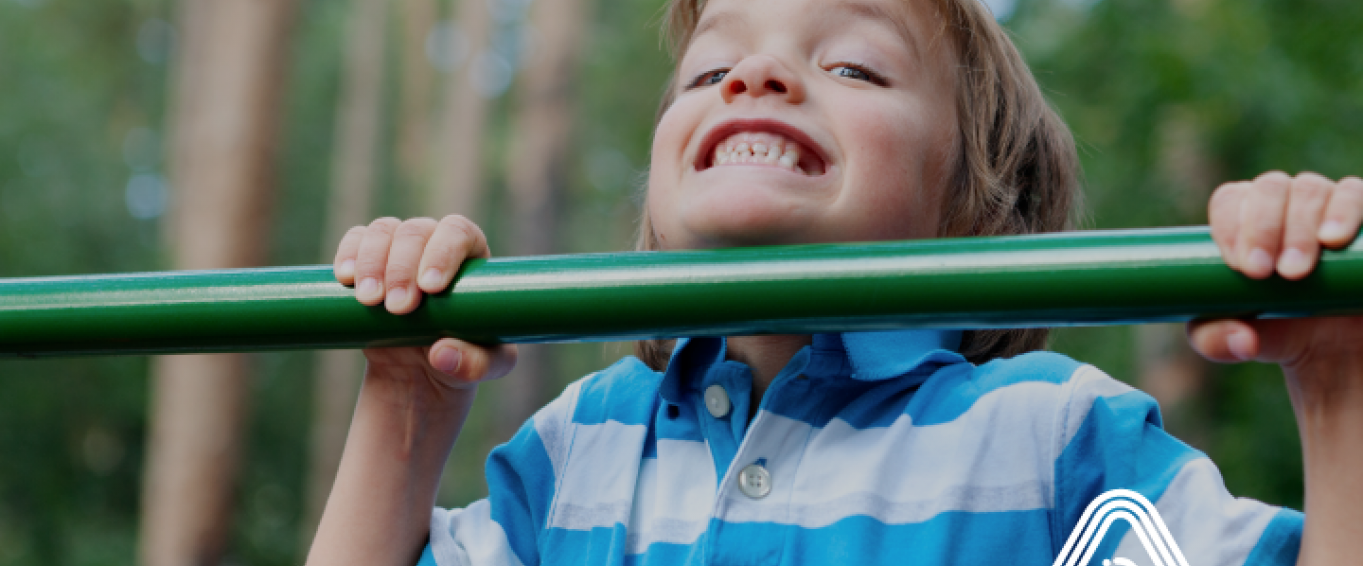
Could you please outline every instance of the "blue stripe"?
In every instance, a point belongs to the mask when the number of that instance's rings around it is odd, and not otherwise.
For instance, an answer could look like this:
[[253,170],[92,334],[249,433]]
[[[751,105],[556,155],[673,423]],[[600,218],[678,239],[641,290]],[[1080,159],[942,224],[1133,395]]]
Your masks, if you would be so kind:
[[634,357],[626,357],[590,378],[583,381],[579,400],[572,421],[581,424],[599,424],[612,420],[626,424],[650,424],[658,401],[658,389],[662,376]]
[[1063,355],[1049,352],[1032,352],[1009,359],[994,360],[977,367],[962,364],[945,368],[924,383],[908,410],[915,423],[923,425],[940,424],[956,420],[984,395],[1011,385],[1028,382],[1065,383],[1083,365]]
[[[671,565],[730,564],[826,564],[830,565],[901,564],[1016,564],[1048,565],[1056,558],[1048,542],[1050,537],[1048,512],[1044,510],[1000,513],[945,512],[923,523],[890,526],[864,516],[851,517],[820,529],[807,529],[796,526],[766,523],[725,523],[713,521],[709,535],[714,540],[703,540],[694,545],[655,543],[643,554],[627,556],[625,566]],[[565,534],[564,544],[571,548],[580,542],[566,539],[572,535]]]
[[436,561],[432,552],[431,546],[428,543],[424,548],[422,553],[417,563],[417,566],[438,566]]
[[[1144,392],[1133,391],[1115,396],[1096,399],[1083,422],[1057,460],[1055,466],[1055,492],[1058,524],[1053,528],[1058,537],[1055,542],[1058,551],[1090,502],[1107,491],[1121,488],[1136,491],[1151,501],[1158,501],[1185,464],[1204,455],[1162,431],[1157,403]],[[1118,522],[1104,539],[1099,556],[1110,555],[1130,527],[1124,522]]]
[[544,556],[543,566],[565,565],[617,566],[625,564],[626,527],[617,523],[614,527],[601,527],[581,531],[561,529],[552,529],[544,534],[545,543],[553,548],[571,549],[571,551],[548,553]]
[[531,565],[539,562],[539,547],[533,533],[541,532],[546,523],[549,504],[555,495],[556,479],[553,475],[553,467],[542,441],[532,424],[527,421],[511,440],[492,451],[486,465],[491,518],[501,525],[514,552],[523,564]]
[[1291,566],[1297,563],[1304,524],[1304,515],[1297,511],[1285,508],[1279,510],[1246,560],[1245,566]]

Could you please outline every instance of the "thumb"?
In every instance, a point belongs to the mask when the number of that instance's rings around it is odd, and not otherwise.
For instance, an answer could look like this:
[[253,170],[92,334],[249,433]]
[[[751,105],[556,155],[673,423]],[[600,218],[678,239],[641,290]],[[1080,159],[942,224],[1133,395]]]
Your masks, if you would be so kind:
[[1202,320],[1190,322],[1188,326],[1188,335],[1191,346],[1201,355],[1211,361],[1222,363],[1235,363],[1255,359],[1259,352],[1259,337],[1252,326],[1244,321],[1232,319]]
[[1222,363],[1233,363],[1253,360],[1277,363],[1292,357],[1300,332],[1293,332],[1293,324],[1298,321],[1290,319],[1240,320],[1234,319],[1222,319],[1189,322],[1188,332],[1190,343],[1197,352],[1209,360]]
[[482,346],[451,338],[446,338],[438,341],[429,349],[427,357],[432,367],[462,383],[470,385],[483,381],[502,377],[511,371],[515,364],[517,356],[516,346],[509,344]]

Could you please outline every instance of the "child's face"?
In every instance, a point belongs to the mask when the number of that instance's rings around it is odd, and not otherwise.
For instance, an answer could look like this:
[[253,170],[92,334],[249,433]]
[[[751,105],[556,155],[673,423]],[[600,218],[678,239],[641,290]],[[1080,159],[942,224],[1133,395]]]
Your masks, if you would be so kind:
[[771,244],[920,238],[936,235],[942,200],[958,150],[954,68],[955,58],[928,2],[904,0],[709,0],[678,69],[678,92],[654,134],[647,206],[655,232],[664,250]]

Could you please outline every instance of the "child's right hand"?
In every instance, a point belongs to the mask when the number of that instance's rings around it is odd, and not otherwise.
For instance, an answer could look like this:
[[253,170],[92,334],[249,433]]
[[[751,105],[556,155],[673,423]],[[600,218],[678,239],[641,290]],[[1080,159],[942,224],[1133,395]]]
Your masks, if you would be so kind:
[[[490,256],[485,236],[480,228],[463,216],[449,215],[438,222],[429,218],[417,218],[403,221],[393,218],[379,218],[369,225],[351,228],[341,241],[334,263],[334,274],[343,285],[354,285],[358,301],[371,307],[382,303],[389,312],[400,315],[410,313],[419,306],[423,293],[437,293],[448,287],[463,261],[470,258],[485,258]],[[426,349],[417,347],[373,349],[364,351],[369,363],[365,378],[413,379],[425,375],[427,384],[460,389],[472,387],[481,381],[500,377],[509,372],[515,363],[516,351],[512,345],[485,347],[445,337]]]

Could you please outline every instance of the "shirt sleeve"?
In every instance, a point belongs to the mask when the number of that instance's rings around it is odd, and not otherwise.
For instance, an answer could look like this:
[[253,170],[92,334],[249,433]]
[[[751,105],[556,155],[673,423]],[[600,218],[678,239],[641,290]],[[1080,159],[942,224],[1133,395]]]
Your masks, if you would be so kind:
[[[1089,365],[1078,369],[1067,384],[1072,390],[1057,415],[1058,453],[1055,472],[1055,521],[1053,542],[1058,553],[1071,538],[1076,527],[1083,529],[1086,508],[1112,489],[1132,490],[1154,505],[1154,514],[1167,528],[1167,537],[1162,537],[1159,529],[1136,529],[1128,521],[1114,520],[1104,536],[1099,528],[1088,542],[1099,545],[1093,560],[1122,557],[1136,564],[1156,563],[1148,556],[1152,537],[1173,540],[1190,566],[1295,565],[1302,524],[1301,513],[1230,495],[1216,466],[1207,456],[1171,436],[1163,428],[1157,403],[1148,395],[1116,381]],[[1102,507],[1101,503],[1087,522],[1097,525]],[[1079,545],[1086,541],[1082,533],[1074,537]]]
[[546,517],[556,489],[555,480],[566,450],[564,437],[571,421],[581,381],[569,386],[560,397],[539,411],[523,425],[511,440],[493,450],[486,465],[489,496],[461,509],[435,509],[432,513],[429,547],[434,564],[441,566],[532,566],[540,563],[538,541],[546,523]]

